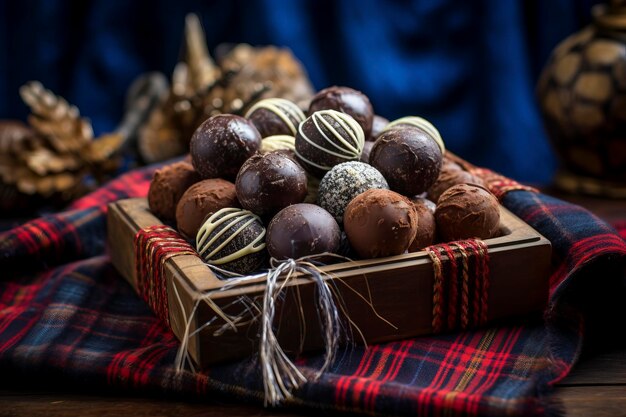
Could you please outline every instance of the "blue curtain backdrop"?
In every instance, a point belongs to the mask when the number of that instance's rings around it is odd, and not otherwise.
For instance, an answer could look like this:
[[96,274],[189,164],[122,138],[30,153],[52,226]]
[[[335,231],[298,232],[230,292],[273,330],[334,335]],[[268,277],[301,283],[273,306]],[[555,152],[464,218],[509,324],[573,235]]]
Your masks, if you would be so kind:
[[221,42],[242,42],[288,46],[304,64],[317,90],[333,84],[350,86],[366,93],[379,114],[391,119],[405,115],[418,115],[428,118],[440,129],[449,148],[476,164],[484,165],[524,181],[548,182],[557,165],[543,129],[534,97],[536,79],[551,50],[560,40],[589,22],[592,0],[418,0],[410,1],[340,0],[282,1],[276,0],[170,1],[26,1],[0,1],[0,118],[26,118],[27,110],[18,96],[18,87],[29,80],[37,80],[78,106],[83,114],[92,120],[96,133],[112,130],[121,117],[125,91],[135,77],[144,71],[159,70],[169,75],[178,58],[185,14],[193,11],[201,16],[211,50]]

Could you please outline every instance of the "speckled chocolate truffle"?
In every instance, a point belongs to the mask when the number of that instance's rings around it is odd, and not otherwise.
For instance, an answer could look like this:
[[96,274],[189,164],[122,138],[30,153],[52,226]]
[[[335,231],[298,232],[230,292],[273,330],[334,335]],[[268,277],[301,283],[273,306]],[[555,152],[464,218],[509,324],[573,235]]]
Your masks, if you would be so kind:
[[178,230],[181,234],[189,239],[195,238],[198,230],[206,218],[222,208],[235,207],[240,207],[236,197],[235,185],[228,181],[221,179],[207,179],[199,182],[193,185],[184,193],[179,202],[176,209],[176,218]]
[[485,186],[482,180],[466,171],[453,168],[451,169],[442,169],[437,180],[428,190],[428,196],[430,200],[437,202],[442,194],[451,187],[458,184],[471,184]]
[[236,183],[237,197],[243,208],[247,209],[261,216],[272,215],[288,205],[301,203],[307,195],[307,176],[303,168],[295,161],[289,157],[279,152],[271,152],[266,154],[256,154],[249,158],[242,166],[237,176]]
[[499,230],[500,217],[499,204],[495,196],[482,187],[468,184],[459,184],[450,188],[442,194],[438,202],[435,216],[438,233],[442,241],[450,241],[473,238],[487,239],[496,236]]
[[428,246],[432,245],[435,241],[436,231],[436,224],[434,214],[436,207],[435,203],[427,199],[419,197],[411,198],[411,200],[415,208],[418,219],[418,225],[416,235],[409,247],[408,252],[417,252]]
[[192,185],[201,179],[191,164],[182,161],[169,165],[165,166],[155,172],[151,181],[148,193],[148,202],[150,210],[160,219],[164,221],[174,221],[176,216],[176,207],[180,199],[186,190]]
[[190,149],[193,166],[202,178],[234,178],[244,161],[260,149],[261,143],[261,135],[250,121],[242,117],[229,114],[220,114],[209,118],[198,127],[191,138]]
[[314,113],[300,124],[295,141],[295,150],[298,161],[302,163],[303,167],[312,174],[321,177],[334,166],[340,163],[359,159],[364,145],[364,136],[362,128],[351,116],[334,110],[321,110]]
[[409,199],[393,191],[380,189],[370,189],[353,199],[346,208],[344,216],[344,228],[352,247],[363,258],[375,258],[403,254],[415,237],[418,224],[418,218],[415,208]]
[[352,199],[358,195],[370,189],[388,189],[389,187],[385,179],[380,172],[371,166],[361,162],[352,161],[337,165],[330,170],[322,179],[320,183],[317,200],[318,205],[328,211],[335,219],[340,224],[342,224],[345,209]]
[[339,250],[341,235],[340,228],[330,213],[318,206],[312,204],[302,203],[286,207],[275,216],[268,226],[266,244],[270,255],[279,260],[291,258],[295,259],[326,252],[335,253]]
[[383,117],[378,115],[374,115],[373,119],[372,128],[370,135],[366,137],[366,141],[375,141],[389,123],[389,120]]
[[252,106],[244,116],[253,123],[263,138],[275,135],[288,135],[295,136],[297,132],[297,128],[300,123],[305,120],[305,116],[301,109],[294,103],[282,98],[267,98],[259,101]]
[[415,127],[422,130],[427,133],[436,141],[440,148],[442,154],[445,154],[445,146],[442,138],[439,131],[427,120],[423,118],[415,116],[406,116],[388,123],[382,130],[389,130],[394,128]]
[[196,248],[199,254],[205,262],[224,270],[243,275],[249,274],[260,269],[264,264],[267,258],[265,239],[266,231],[259,217],[249,211],[236,208],[224,208],[211,215],[200,228],[196,237]]
[[439,174],[442,163],[442,156],[440,148],[432,137],[428,133],[416,128],[409,127],[386,130],[380,135],[373,146],[370,156],[370,164],[379,170],[387,180],[391,189],[399,193],[409,196],[417,195],[427,190],[436,180]]
[[310,115],[319,110],[336,110],[347,114],[353,117],[361,127],[364,133],[365,137],[369,137],[371,133],[374,114],[372,106],[367,96],[357,90],[347,87],[332,86],[318,92],[311,101],[308,114]]
[[361,162],[369,164],[369,159],[371,151],[375,142],[371,141],[366,141],[363,148],[360,159]]

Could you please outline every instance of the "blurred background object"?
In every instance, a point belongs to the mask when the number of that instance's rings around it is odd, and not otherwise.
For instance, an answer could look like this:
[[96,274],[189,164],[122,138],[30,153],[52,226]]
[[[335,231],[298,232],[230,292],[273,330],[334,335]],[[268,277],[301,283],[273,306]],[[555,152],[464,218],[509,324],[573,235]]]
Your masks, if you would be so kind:
[[565,190],[609,197],[626,198],[626,0],[611,0],[609,4],[596,5],[593,9],[593,22],[582,30],[568,37],[556,47],[540,78],[537,91],[547,130],[563,165],[555,179],[556,185]]

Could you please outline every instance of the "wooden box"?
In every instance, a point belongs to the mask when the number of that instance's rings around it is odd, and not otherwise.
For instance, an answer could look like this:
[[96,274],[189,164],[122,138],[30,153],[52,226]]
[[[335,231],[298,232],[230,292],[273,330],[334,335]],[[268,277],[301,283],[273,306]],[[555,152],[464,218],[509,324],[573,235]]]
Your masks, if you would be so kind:
[[[428,254],[424,251],[387,258],[340,263],[322,268],[332,273],[349,317],[353,322],[353,340],[358,343],[363,339],[369,343],[389,341],[433,333],[433,264]],[[506,209],[501,207],[501,236],[486,240],[489,254],[490,283],[488,293],[488,322],[540,312],[547,303],[551,247],[550,242]],[[189,317],[198,293],[222,287],[227,281],[218,279],[199,257],[192,255],[180,255],[167,260],[165,266],[170,322],[173,331],[180,339],[185,330],[185,317]],[[124,277],[137,289],[134,237],[140,229],[162,223],[148,210],[146,199],[129,199],[111,203],[108,213],[108,235],[112,262]],[[313,299],[315,286],[308,280],[299,278],[292,282],[282,303],[277,325],[280,343],[287,350],[296,350],[303,346],[305,350],[323,347]],[[188,350],[194,361],[201,366],[248,355],[257,349],[258,321],[236,331],[226,331],[219,335],[214,334],[224,323],[220,318],[190,339]],[[244,286],[214,294],[212,300],[227,312],[242,307],[232,303],[244,294],[254,300],[262,297],[264,286],[261,277]],[[206,305],[201,302],[191,324],[191,333],[216,314]],[[297,299],[302,301],[305,326],[301,325]],[[373,308],[365,301],[371,297]]]

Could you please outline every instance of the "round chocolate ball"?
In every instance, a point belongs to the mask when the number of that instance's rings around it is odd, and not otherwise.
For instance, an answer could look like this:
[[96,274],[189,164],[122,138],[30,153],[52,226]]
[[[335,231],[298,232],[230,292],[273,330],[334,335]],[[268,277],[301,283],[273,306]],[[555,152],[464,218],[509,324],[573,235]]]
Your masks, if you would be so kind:
[[190,149],[193,166],[202,178],[234,178],[239,170],[243,162],[259,150],[261,145],[261,136],[253,124],[245,118],[230,114],[219,114],[211,117],[202,123],[196,130],[191,138]]
[[414,127],[422,130],[430,135],[436,142],[440,148],[442,154],[445,154],[445,146],[442,138],[439,131],[427,120],[423,118],[415,116],[406,116],[388,123],[383,129],[383,131],[395,128]]
[[277,152],[272,152],[265,154],[256,154],[249,158],[242,166],[236,178],[236,187],[237,197],[242,207],[262,216],[274,214],[288,205],[301,203],[307,195],[307,176],[303,168],[295,161],[283,153]]
[[496,236],[499,230],[500,216],[499,203],[495,196],[482,187],[468,184],[458,184],[444,192],[439,199],[435,213],[435,217],[438,234],[443,241],[450,241],[473,238],[487,239]]
[[370,164],[369,163],[369,159],[371,152],[372,149],[375,142],[371,141],[366,141],[363,148],[360,159],[361,162]]
[[267,98],[259,101],[252,106],[244,116],[253,123],[263,138],[276,135],[288,135],[295,136],[297,132],[297,128],[300,123],[305,120],[305,116],[301,109],[294,103],[282,98]]
[[355,197],[347,206],[344,216],[344,228],[352,246],[361,258],[375,258],[403,254],[415,238],[418,224],[418,219],[416,211],[410,200],[404,196],[389,190],[379,189],[371,189]]
[[335,219],[340,224],[342,224],[345,209],[352,199],[358,195],[370,189],[388,189],[389,187],[385,179],[380,172],[371,166],[362,162],[350,161],[335,166],[323,177],[320,183],[317,200],[318,205],[328,211]]
[[416,211],[418,219],[418,225],[415,237],[411,243],[408,250],[410,252],[417,252],[428,246],[432,245],[435,241],[436,231],[436,224],[434,214],[436,206],[433,202],[427,199],[419,197],[411,198],[411,199]]
[[276,151],[280,151],[288,155],[293,155],[295,158],[295,137],[287,135],[273,135],[262,139],[260,153],[266,153]]
[[453,168],[447,169],[444,165],[437,180],[428,190],[428,196],[432,201],[437,202],[442,194],[451,187],[458,184],[471,184],[484,186],[483,181],[479,178],[464,170]]
[[378,136],[379,136],[389,123],[389,120],[383,117],[378,115],[374,115],[373,119],[372,128],[370,135],[366,137],[366,141],[375,141]]
[[364,136],[362,128],[351,116],[334,110],[322,110],[314,113],[300,124],[295,140],[295,151],[298,159],[306,170],[317,176],[321,177],[334,166],[340,163],[360,159],[364,143]]
[[439,147],[432,137],[421,129],[413,128],[397,128],[384,131],[377,139],[370,154],[370,164],[379,170],[387,180],[392,190],[408,196],[418,195],[427,190],[436,180],[439,174],[442,163],[442,154]]
[[207,179],[199,182],[193,185],[184,193],[179,202],[176,209],[176,219],[178,231],[184,236],[189,239],[193,239],[196,235],[198,230],[206,218],[221,209],[231,207],[240,207],[236,197],[235,185],[228,181],[221,179]]
[[243,275],[249,274],[260,269],[263,265],[267,257],[265,246],[265,239],[266,231],[259,217],[249,211],[236,208],[224,208],[211,215],[200,228],[196,237],[196,248],[199,254],[205,262],[224,270]]
[[327,252],[336,253],[340,247],[341,233],[339,226],[330,213],[318,206],[312,204],[302,203],[289,206],[280,211],[271,221],[268,227],[266,245],[271,256],[280,260],[292,258],[294,259]]
[[333,86],[320,91],[313,97],[309,106],[309,115],[320,110],[336,110],[347,114],[353,117],[361,127],[364,133],[365,137],[369,137],[371,133],[374,114],[372,106],[367,96],[360,91],[347,87]]
[[150,210],[160,219],[166,221],[174,221],[176,216],[176,207],[181,197],[188,188],[200,180],[199,176],[190,163],[182,161],[165,166],[155,172],[151,181],[148,193],[148,202]]

